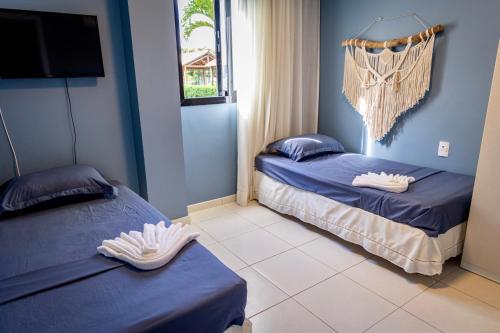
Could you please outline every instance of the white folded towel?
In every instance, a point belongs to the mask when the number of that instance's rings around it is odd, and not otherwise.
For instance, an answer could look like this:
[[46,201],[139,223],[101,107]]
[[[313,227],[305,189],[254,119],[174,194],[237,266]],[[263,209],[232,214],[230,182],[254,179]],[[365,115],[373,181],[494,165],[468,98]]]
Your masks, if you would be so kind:
[[180,224],[172,224],[169,228],[165,227],[164,221],[160,221],[157,225],[145,224],[142,233],[137,231],[131,231],[127,234],[122,232],[120,236],[112,240],[103,240],[102,245],[97,248],[97,251],[105,256],[117,258],[143,270],[150,270],[155,269],[164,265],[174,258],[177,253],[188,243],[199,236],[199,233],[193,231],[187,226]]
[[354,178],[352,185],[358,187],[369,187],[386,191],[390,192],[401,193],[407,191],[408,187],[410,183],[415,181],[415,178],[410,176],[387,174],[383,172],[380,174],[370,172],[367,174],[363,174]]

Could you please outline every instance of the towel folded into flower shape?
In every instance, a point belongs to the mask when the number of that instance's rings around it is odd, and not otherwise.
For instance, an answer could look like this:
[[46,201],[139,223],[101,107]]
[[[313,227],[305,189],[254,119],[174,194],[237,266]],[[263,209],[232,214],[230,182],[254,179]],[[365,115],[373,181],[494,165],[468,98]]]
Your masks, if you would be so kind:
[[415,181],[415,178],[410,176],[387,174],[383,172],[380,174],[369,172],[367,174],[363,174],[354,178],[352,185],[358,187],[368,187],[377,189],[389,192],[401,193],[407,191],[408,187],[410,183]]
[[97,247],[97,251],[107,257],[113,257],[126,262],[142,270],[150,270],[158,268],[166,264],[175,257],[178,252],[188,243],[199,236],[199,233],[191,231],[188,225],[176,224],[172,224],[167,228],[164,221],[160,221],[157,225],[144,223],[143,232],[135,231],[130,231],[128,234],[123,232],[119,236],[112,240],[104,240],[101,246]]

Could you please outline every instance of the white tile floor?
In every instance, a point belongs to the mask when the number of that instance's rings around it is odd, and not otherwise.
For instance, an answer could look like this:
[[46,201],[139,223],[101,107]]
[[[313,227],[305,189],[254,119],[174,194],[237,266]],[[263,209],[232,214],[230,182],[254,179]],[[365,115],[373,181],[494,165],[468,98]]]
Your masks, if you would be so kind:
[[361,247],[345,242],[334,236],[290,218],[278,214],[254,202],[248,207],[242,207],[232,204],[200,211],[191,215],[192,226],[202,234],[198,240],[223,262],[247,281],[248,295],[246,314],[253,324],[253,333],[282,332],[312,333],[334,332],[404,333],[447,332],[500,333],[500,285],[459,268],[457,259],[447,262],[442,275],[434,278],[406,273],[401,269],[364,251]]

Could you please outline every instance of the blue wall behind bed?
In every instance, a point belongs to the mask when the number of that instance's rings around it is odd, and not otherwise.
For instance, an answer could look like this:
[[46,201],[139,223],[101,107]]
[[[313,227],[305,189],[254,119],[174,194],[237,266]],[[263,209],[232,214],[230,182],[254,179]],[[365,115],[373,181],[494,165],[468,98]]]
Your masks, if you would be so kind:
[[[118,1],[104,0],[69,1],[64,0],[0,0],[0,8],[11,8],[87,14],[97,15],[99,25],[105,72],[105,78],[75,78],[69,80],[74,115],[78,132],[78,162],[96,166],[108,178],[118,180],[135,190],[139,190],[134,144],[132,123],[121,26],[121,20]],[[21,171],[25,173],[72,163],[72,140],[65,97],[64,83],[63,79],[24,79],[22,80],[0,80],[0,106],[4,113],[20,161]],[[9,149],[2,129],[0,129],[0,183],[13,176],[12,162]]]
[[[92,14],[98,16],[106,77],[94,79],[70,79],[70,90],[78,133],[78,150],[79,162],[94,165],[108,178],[119,180],[147,198],[170,217],[178,217],[186,214],[185,205],[234,194],[236,190],[236,104],[222,104],[180,108],[177,87],[177,78],[171,78],[159,85],[163,87],[156,95],[163,98],[140,97],[146,93],[151,93],[152,89],[147,86],[151,80],[137,82],[135,70],[137,64],[144,67],[144,62],[134,60],[131,24],[128,5],[137,1],[95,0],[85,1],[71,0],[0,0],[0,8],[16,8],[20,9]],[[28,79],[24,80],[0,80],[0,102],[19,156],[22,172],[26,173],[71,163],[71,134],[65,101],[63,79]],[[4,133],[0,129],[0,183],[13,176],[12,161]],[[164,57],[163,63],[153,66],[177,66],[176,53]],[[146,18],[141,23],[145,29],[153,29],[153,20]],[[170,12],[161,9],[164,16],[160,21],[171,21]],[[157,5],[172,4],[166,0],[158,0],[149,4]],[[173,83],[171,94],[165,95],[165,85]],[[137,21],[143,10],[133,13],[132,21]],[[169,25],[160,29],[166,31],[174,29]],[[163,121],[156,121],[157,117],[163,117]],[[182,134],[179,114],[182,119]],[[157,113],[161,109],[166,113]]]
[[236,190],[237,154],[236,119],[236,104],[218,104],[214,105],[182,107],[182,124],[188,200],[189,204],[197,203],[230,195],[235,194]]
[[[319,132],[334,136],[344,143],[348,150],[358,152],[362,151],[362,137],[363,129],[361,117],[349,104],[342,93],[342,83],[344,60],[344,49],[340,46],[341,40],[355,35],[375,18],[380,16],[389,17],[415,12],[432,24],[442,23],[446,25],[446,32],[437,38],[433,67],[431,91],[423,102],[401,118],[396,129],[385,143],[365,144],[364,152],[373,156],[469,174],[475,173],[494,65],[500,30],[500,0],[471,1],[467,0],[399,0],[359,0],[341,1],[321,0],[321,64]],[[361,37],[379,40],[409,35],[424,29],[413,18],[406,18],[400,20],[378,23]],[[439,140],[451,141],[450,158],[440,158],[436,155]]]

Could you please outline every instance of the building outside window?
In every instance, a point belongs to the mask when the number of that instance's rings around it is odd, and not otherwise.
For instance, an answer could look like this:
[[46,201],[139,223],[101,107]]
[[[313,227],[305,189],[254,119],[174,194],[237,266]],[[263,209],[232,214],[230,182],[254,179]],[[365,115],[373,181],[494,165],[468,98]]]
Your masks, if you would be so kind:
[[177,44],[179,63],[180,92],[182,105],[192,105],[224,103],[228,100],[231,82],[230,78],[231,64],[228,60],[231,56],[229,46],[230,42],[230,5],[229,0],[174,0],[176,16]]

